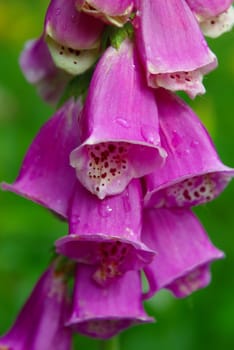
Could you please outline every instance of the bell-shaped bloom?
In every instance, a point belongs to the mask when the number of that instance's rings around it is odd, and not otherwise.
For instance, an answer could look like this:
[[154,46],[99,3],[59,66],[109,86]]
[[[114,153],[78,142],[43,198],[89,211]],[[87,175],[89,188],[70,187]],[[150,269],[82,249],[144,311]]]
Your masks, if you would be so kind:
[[105,22],[120,27],[127,21],[132,11],[134,2],[133,0],[114,0],[116,1],[110,0],[76,0],[76,5],[79,10],[84,12],[88,14],[101,19]]
[[43,37],[38,38],[40,39],[31,40],[27,42],[23,51],[20,57],[20,65],[25,77],[31,84],[35,85],[38,93],[45,101],[53,104],[57,103],[63,93],[66,86],[68,82],[72,77],[72,76],[61,70],[56,67],[53,61]]
[[154,87],[163,87],[172,91],[183,90],[192,98],[206,91],[202,83],[203,75],[207,73],[216,67],[217,63],[216,57],[210,50],[204,38],[194,15],[184,0],[172,0],[168,1],[154,0],[137,0],[138,11],[135,20],[135,30],[138,49],[146,71],[149,86]]
[[102,22],[81,12],[78,11],[75,6],[75,0],[51,0],[51,1],[46,14],[44,31],[50,52],[56,65],[57,66],[62,69],[73,75],[81,74],[93,65],[93,63],[97,60],[99,53],[100,40],[104,25]]
[[101,199],[108,195],[112,195],[122,192],[132,178],[138,178],[160,167],[166,154],[160,146],[160,140],[158,130],[158,113],[153,90],[147,87],[133,45],[129,40],[125,40],[117,51],[113,46],[107,49],[100,60],[93,75],[80,122],[81,134],[83,143],[71,153],[71,165],[76,169],[77,177],[85,187]]
[[205,35],[210,37],[215,38],[221,35],[226,32],[230,31],[233,28],[234,24],[234,7],[230,6],[227,10],[216,16],[212,17],[205,17],[198,15],[198,20],[200,24],[200,26],[204,34]]
[[147,248],[141,241],[142,217],[142,194],[140,181],[135,179],[128,186],[120,195],[108,197],[102,201],[88,191],[77,181],[76,189],[73,200],[70,202],[69,219],[69,235],[60,239],[56,242],[57,252],[77,261],[88,264],[92,264],[96,266],[96,270],[93,278],[101,285],[105,285],[117,278],[129,270],[136,270],[140,269],[153,260],[154,252]]
[[77,118],[81,107],[79,102],[75,102],[72,98],[60,109],[56,113],[41,129],[29,148],[24,160],[19,174],[16,180],[12,185],[6,184],[2,184],[2,188],[16,193],[40,204],[48,208],[63,217],[67,217],[67,212],[69,200],[72,195],[74,186],[77,180],[74,169],[69,164],[69,155],[72,149],[77,145],[78,125]]
[[24,306],[13,326],[4,336],[0,337],[0,349],[9,350],[63,350],[71,350],[71,330],[64,325],[68,312],[69,305],[66,285],[63,273],[57,273],[52,265],[44,274],[43,274],[37,283],[31,295]]
[[143,308],[142,303],[142,297],[140,273],[135,271],[130,271],[112,284],[105,287],[100,287],[93,281],[92,276],[94,272],[94,267],[92,266],[79,264],[77,270],[73,299],[72,311],[66,325],[71,326],[75,331],[88,336],[104,339],[109,338],[117,334],[121,331],[133,325],[144,323],[153,322],[152,318],[148,317]]
[[180,99],[175,95],[162,89],[158,89],[156,94],[159,114],[161,142],[168,154],[165,164],[159,171],[157,170],[146,176],[146,191],[145,202],[147,206],[160,207],[178,207],[198,205],[212,200],[222,192],[234,175],[234,170],[226,166],[220,161],[211,139],[199,119],[189,107]]
[[144,220],[142,236],[144,241],[148,246],[157,251],[157,254],[151,264],[147,265],[144,269],[149,285],[149,291],[145,294],[145,298],[148,298],[158,291],[163,288],[169,289],[177,297],[183,297],[187,296],[198,289],[206,287],[210,281],[210,273],[209,268],[212,261],[223,257],[223,253],[212,245],[202,226],[193,213],[188,209],[175,209],[171,210],[162,208],[163,209],[146,209],[144,212]]

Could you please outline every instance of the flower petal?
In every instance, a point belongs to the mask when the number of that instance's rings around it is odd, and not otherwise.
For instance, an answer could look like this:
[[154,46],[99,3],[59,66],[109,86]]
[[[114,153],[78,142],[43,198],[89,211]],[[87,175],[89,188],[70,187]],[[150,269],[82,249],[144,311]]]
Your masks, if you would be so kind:
[[13,185],[6,184],[2,184],[3,189],[11,191],[28,198],[48,208],[66,219],[69,200],[72,195],[74,186],[77,180],[74,171],[69,164],[69,152],[77,145],[78,129],[77,116],[81,108],[79,101],[75,103],[72,99],[65,104],[41,129],[31,145],[25,157],[19,174]]
[[39,95],[46,101],[53,104],[57,103],[62,95],[67,84],[72,77],[72,76],[59,69],[55,66],[43,37],[41,37],[38,39],[31,40],[27,42],[23,51],[20,57],[20,65],[23,72],[27,81],[35,85],[37,89]]
[[76,0],[76,4],[78,9],[88,14],[101,19],[105,22],[120,27],[127,21],[132,11],[134,0],[114,0],[116,1],[110,0]]
[[142,202],[142,194],[139,180],[133,180],[128,186],[123,193],[117,196],[109,197],[101,201],[97,197],[92,195],[77,182],[76,189],[69,213],[69,228],[70,234],[66,237],[60,239],[56,242],[57,252],[77,261],[88,264],[93,264],[96,266],[95,279],[101,285],[105,285],[122,275],[129,270],[136,270],[140,269],[153,260],[154,252],[148,249],[141,241],[141,232],[142,224],[141,220]]
[[71,347],[71,329],[64,327],[65,318],[67,315],[69,305],[67,299],[67,289],[62,275],[57,275],[53,267],[50,267],[41,277],[37,283],[31,295],[24,306],[12,328],[2,337],[0,337],[0,349],[5,349],[24,350],[28,349],[41,350],[69,350]]
[[165,164],[159,171],[157,170],[145,177],[147,192],[145,198],[145,202],[147,206],[160,207],[180,207],[197,205],[212,200],[222,192],[234,175],[234,170],[222,164],[218,156],[211,139],[199,119],[189,107],[180,99],[176,96],[162,89],[158,89],[157,93],[160,127],[160,132],[162,144],[168,154]]
[[195,13],[200,15],[206,18],[214,17],[222,13],[228,9],[231,5],[233,2],[233,0],[186,0],[186,1],[190,7]]
[[148,84],[152,87],[163,87],[174,91],[179,90],[183,90],[192,98],[205,92],[202,80],[203,75],[216,67],[217,63],[215,55],[210,51],[197,22],[192,12],[183,0],[172,0],[168,1],[154,0],[142,0],[137,2],[139,10],[135,20],[135,29],[138,48],[147,73]]
[[64,70],[70,74],[76,75],[84,72],[94,64],[98,57],[101,35],[104,28],[103,23],[94,18],[90,17],[83,13],[77,11],[74,0],[52,0],[48,8],[45,21],[45,28],[44,30],[48,46],[56,66]]
[[187,209],[176,209],[172,210],[166,209],[149,209],[144,211],[144,221],[142,237],[144,241],[151,249],[155,249],[157,253],[152,263],[143,269],[148,279],[150,290],[146,293],[145,298],[149,298],[155,293],[162,288],[166,288],[172,291],[176,297],[184,297],[190,294],[195,290],[206,287],[210,280],[209,266],[212,261],[223,257],[223,253],[211,244],[203,228],[193,213]]
[[144,311],[141,300],[141,285],[139,272],[128,272],[123,276],[107,287],[101,288],[93,281],[92,276],[95,269],[91,266],[78,264],[77,273],[75,284],[75,289],[73,297],[73,306],[70,318],[66,324],[72,327],[75,331],[88,336],[104,339],[109,338],[117,334],[121,331],[131,326],[136,324],[153,322],[153,319],[147,316]]
[[127,40],[121,44],[119,51],[111,47],[107,49],[99,62],[93,75],[80,122],[81,133],[84,141],[81,145],[71,153],[71,165],[76,169],[78,178],[85,187],[102,199],[107,195],[121,193],[132,178],[137,178],[151,172],[156,168],[160,167],[166,155],[160,146],[160,140],[158,132],[158,121],[157,108],[153,91],[146,86],[144,79],[131,42]]
[[55,41],[65,46],[78,50],[82,50],[93,49],[99,47],[100,39],[104,26],[101,22],[87,15],[76,10],[75,4],[75,0],[52,0],[49,6],[46,14],[45,25],[45,34],[51,37]]

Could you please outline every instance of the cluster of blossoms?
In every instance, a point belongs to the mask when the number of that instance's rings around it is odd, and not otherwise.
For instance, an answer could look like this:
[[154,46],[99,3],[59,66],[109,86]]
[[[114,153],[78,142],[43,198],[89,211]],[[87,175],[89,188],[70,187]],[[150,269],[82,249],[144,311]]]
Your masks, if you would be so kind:
[[[174,92],[183,91],[192,98],[205,92],[202,76],[217,67],[217,59],[208,46],[203,34],[215,37],[230,29],[234,22],[234,12],[231,0],[121,0],[51,0],[46,15],[43,33],[41,38],[28,42],[20,58],[21,67],[28,81],[36,86],[40,95],[48,102],[60,103],[60,107],[38,133],[25,156],[19,175],[13,184],[2,184],[2,188],[16,193],[42,205],[68,222],[68,235],[55,241],[57,256],[42,276],[10,331],[0,339],[0,349],[67,350],[71,348],[71,334],[75,332],[98,338],[109,338],[131,325],[154,321],[144,311],[143,302],[162,288],[168,289],[177,297],[184,297],[210,283],[210,262],[223,257],[223,253],[212,244],[191,208],[213,200],[222,192],[234,175],[234,170],[222,164],[206,130],[197,116]],[[148,281],[148,290],[143,292],[141,278],[142,270]],[[72,294],[68,282],[72,277],[73,281]]]

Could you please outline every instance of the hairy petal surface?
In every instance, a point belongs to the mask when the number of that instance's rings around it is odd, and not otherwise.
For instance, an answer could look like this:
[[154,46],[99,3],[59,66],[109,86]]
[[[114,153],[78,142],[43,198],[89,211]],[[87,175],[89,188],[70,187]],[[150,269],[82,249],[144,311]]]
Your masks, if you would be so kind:
[[138,61],[131,42],[127,40],[121,44],[119,51],[111,47],[106,50],[99,62],[93,75],[86,100],[80,123],[81,132],[83,143],[71,153],[71,165],[76,169],[77,177],[87,189],[102,199],[107,195],[112,195],[122,192],[132,178],[137,178],[151,172],[156,168],[160,167],[166,155],[160,144],[158,129],[158,118],[157,107],[153,90],[147,87]]
[[193,213],[188,209],[176,209],[172,210],[164,209],[147,209],[144,211],[143,240],[148,246],[158,251],[152,263],[146,266],[144,270],[149,283],[149,289],[144,298],[148,298],[162,288],[170,289],[176,297],[183,297],[187,296],[198,289],[206,287],[210,281],[210,275],[209,266],[212,261],[223,257],[223,253],[211,244],[203,228]]
[[202,83],[203,74],[207,73],[216,67],[217,63],[215,55],[210,50],[204,38],[194,15],[184,0],[170,0],[165,1],[157,0],[142,0],[137,2],[139,11],[137,13],[135,20],[135,30],[138,49],[146,71],[148,83],[151,87],[163,87],[173,91],[182,90],[186,92],[192,98],[199,94],[205,93],[205,89]]
[[234,175],[234,170],[224,165],[220,160],[214,147],[214,145],[207,132],[199,119],[189,107],[180,99],[176,96],[162,89],[157,89],[157,100],[159,113],[160,131],[162,146],[166,149],[168,156],[164,165],[158,172],[157,170],[145,177],[146,187],[146,191],[145,202],[147,206],[160,207],[180,207],[198,205],[212,200],[220,194],[225,188]]
[[147,316],[143,308],[141,298],[141,284],[139,272],[130,271],[110,285],[102,288],[95,283],[92,278],[94,271],[94,267],[86,265],[78,264],[77,273],[75,283],[75,288],[73,296],[73,305],[71,314],[66,324],[70,326],[76,331],[82,334],[96,338],[106,339],[112,337],[121,331],[129,327],[137,324],[153,322],[153,319]]
[[77,145],[78,129],[77,117],[81,108],[80,103],[71,99],[61,108],[54,115],[41,129],[29,148],[24,159],[20,172],[16,180],[12,185],[6,184],[2,184],[2,188],[16,193],[40,204],[46,207],[66,219],[69,201],[72,195],[74,186],[76,182],[75,170],[69,166],[69,154],[73,148]]

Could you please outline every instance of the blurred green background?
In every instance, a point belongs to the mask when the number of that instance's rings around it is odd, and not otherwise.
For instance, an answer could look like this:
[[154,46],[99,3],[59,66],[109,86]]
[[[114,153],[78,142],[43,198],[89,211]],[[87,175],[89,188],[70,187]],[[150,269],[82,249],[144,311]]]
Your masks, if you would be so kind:
[[[212,268],[213,278],[210,286],[183,300],[175,300],[166,290],[159,293],[146,305],[147,311],[157,319],[157,324],[134,327],[121,335],[121,350],[160,349],[189,350],[213,348],[234,349],[234,204],[234,181],[219,198],[211,203],[196,209],[213,242],[226,253],[226,259],[215,263]],[[0,126],[0,180],[11,182],[15,179],[26,150],[39,128],[54,111],[40,100],[35,91],[24,79],[18,65],[18,57],[25,41],[40,35],[43,24],[43,16],[49,0],[32,1],[28,0],[16,0],[6,1],[0,0]],[[0,335],[9,328],[40,274],[47,265],[53,243],[56,238],[66,234],[66,224],[62,223],[39,206],[10,193],[0,192]],[[207,90],[206,95],[198,98],[190,103],[202,119],[212,135],[222,160],[228,165],[234,166],[234,114],[233,110],[234,94],[234,30],[215,40],[209,40],[210,47],[217,54],[219,61],[219,68],[203,79]],[[97,342],[84,337],[77,336],[75,340],[76,348],[98,349]]]

